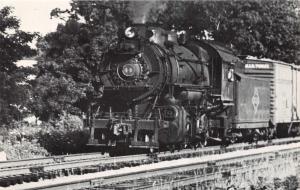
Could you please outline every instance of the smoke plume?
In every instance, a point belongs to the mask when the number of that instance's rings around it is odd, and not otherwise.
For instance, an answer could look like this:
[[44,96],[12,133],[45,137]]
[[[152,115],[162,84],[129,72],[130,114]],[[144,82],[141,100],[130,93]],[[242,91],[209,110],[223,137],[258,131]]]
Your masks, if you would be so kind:
[[149,18],[149,14],[151,10],[159,9],[163,9],[164,8],[163,3],[155,0],[153,1],[132,1],[130,6],[132,11],[132,16],[134,24],[135,23],[139,23],[143,24],[147,22]]

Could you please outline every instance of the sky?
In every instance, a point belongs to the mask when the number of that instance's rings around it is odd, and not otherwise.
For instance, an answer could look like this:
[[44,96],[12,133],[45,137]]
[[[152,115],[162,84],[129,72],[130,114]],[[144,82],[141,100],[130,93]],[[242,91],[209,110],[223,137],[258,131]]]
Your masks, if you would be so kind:
[[[69,4],[70,0],[0,0],[0,9],[6,6],[10,6],[14,8],[12,15],[17,17],[20,21],[20,29],[27,32],[38,32],[43,36],[48,33],[55,31],[58,23],[64,22],[55,18],[50,19],[50,13],[52,9],[57,8],[65,9],[70,8]],[[32,66],[36,64],[36,60],[21,60],[16,63],[18,67],[19,66],[23,66],[28,67]],[[30,45],[34,48],[35,46],[35,41]]]
[[50,19],[50,13],[52,9],[57,8],[65,9],[70,8],[69,4],[70,0],[0,0],[0,8],[7,6],[15,7],[12,14],[13,15],[20,19],[20,29],[29,32],[39,32],[43,35],[47,34],[47,33],[55,31],[58,23],[63,21],[54,18]]

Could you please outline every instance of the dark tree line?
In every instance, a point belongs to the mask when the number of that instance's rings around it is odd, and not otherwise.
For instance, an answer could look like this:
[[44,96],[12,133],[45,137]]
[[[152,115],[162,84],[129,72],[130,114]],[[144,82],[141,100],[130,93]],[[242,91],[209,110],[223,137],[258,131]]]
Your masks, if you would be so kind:
[[[265,57],[299,64],[300,35],[299,16],[296,11],[297,0],[284,1],[286,0],[256,1],[181,1],[155,2],[155,7],[148,2],[149,9],[137,9],[136,2],[116,1],[75,1],[71,3],[71,10],[54,9],[51,13],[51,17],[57,17],[66,20],[65,24],[58,25],[57,30],[39,39],[38,44],[39,55],[35,80],[26,82],[26,76],[31,73],[15,66],[15,62],[25,56],[33,55],[33,51],[28,47],[27,42],[31,41],[35,34],[24,33],[18,30],[18,20],[10,15],[10,10],[6,8],[0,10],[0,56],[5,58],[0,67],[0,106],[0,112],[5,114],[0,116],[0,124],[7,123],[4,119],[14,119],[16,115],[9,112],[15,109],[13,105],[20,105],[27,108],[42,120],[56,119],[63,112],[79,115],[87,110],[92,100],[100,95],[101,82],[98,76],[98,69],[104,53],[118,41],[118,32],[136,20],[135,15],[146,15],[146,21],[160,24],[167,29],[174,28],[180,30],[187,30],[190,34],[200,38],[208,35],[215,40],[234,48],[236,53],[242,55],[251,55],[259,57]],[[14,37],[4,33],[5,29],[17,30]],[[12,45],[4,47],[2,40],[8,40]],[[20,89],[20,81],[25,81],[24,85]]]
[[64,25],[58,25],[56,32],[47,34],[44,38],[39,41],[38,46],[42,52],[37,65],[39,72],[35,81],[34,102],[32,105],[32,110],[40,119],[45,120],[58,117],[64,111],[74,114],[80,114],[81,111],[87,111],[89,105],[91,100],[99,96],[100,81],[98,75],[98,67],[101,62],[103,54],[109,48],[111,44],[117,41],[119,27],[124,27],[128,20],[127,12],[128,2],[95,2],[77,1],[72,3],[72,10],[64,10],[56,9],[51,12],[51,16],[60,17],[62,13],[68,13],[69,17]]
[[287,0],[256,1],[195,1],[185,2],[181,1],[175,2],[169,1],[165,10],[158,10],[156,16],[152,20],[160,23],[169,28],[173,25],[179,29],[189,30],[191,34],[201,37],[205,35],[204,31],[208,31],[211,37],[215,40],[222,43],[233,46],[237,54],[244,55],[250,55],[260,57],[264,57],[293,63],[300,64],[300,25],[299,10],[295,9],[299,6],[299,2],[295,0]]
[[30,95],[31,90],[31,86],[29,81],[28,76],[34,72],[31,69],[19,67],[16,66],[16,61],[23,59],[25,57],[29,57],[35,55],[35,50],[31,49],[28,43],[32,41],[37,35],[36,33],[30,33],[19,30],[19,26],[20,22],[16,17],[12,16],[12,8],[8,7],[4,7],[0,9],[0,126],[6,125],[10,125],[13,120],[20,120],[24,115],[27,112],[28,102]]

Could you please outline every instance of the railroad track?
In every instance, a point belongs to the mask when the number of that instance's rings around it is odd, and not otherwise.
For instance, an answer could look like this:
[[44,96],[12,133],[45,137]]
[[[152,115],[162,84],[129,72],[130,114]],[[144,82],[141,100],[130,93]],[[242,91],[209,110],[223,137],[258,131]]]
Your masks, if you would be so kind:
[[[269,142],[261,141],[256,144],[244,144],[246,143],[235,144],[228,147],[219,148],[221,146],[208,147],[195,150],[188,149],[173,153],[169,152],[159,153],[155,158],[147,156],[146,154],[140,155],[135,155],[116,157],[113,158],[96,154],[74,155],[40,159],[36,159],[7,162],[0,162],[0,186],[7,186],[14,185],[19,183],[50,179],[60,177],[74,175],[82,175],[82,174],[99,172],[107,170],[119,169],[125,167],[130,167],[168,160],[174,160],[182,158],[199,157],[207,155],[218,154],[235,151],[237,150],[252,149],[260,147],[300,142],[300,137],[296,138],[278,139]],[[23,166],[22,167],[22,163],[27,165]]]
[[33,183],[18,185],[10,188],[16,190],[21,189],[25,190],[48,189],[55,189],[59,190],[66,189],[74,189],[78,190],[89,189],[171,189],[195,184],[198,185],[210,179],[210,181],[226,177],[230,172],[241,173],[248,171],[252,172],[254,167],[258,170],[264,169],[266,167],[265,163],[275,162],[275,164],[281,164],[275,160],[279,158],[282,159],[291,158],[299,164],[300,148],[300,142],[287,145],[277,145],[270,147],[263,147],[256,149],[244,150],[240,150],[233,152],[228,152],[217,156],[213,155],[209,155],[193,158],[185,158],[178,160],[174,160],[127,168],[123,168],[118,170],[110,170],[96,173],[92,173],[80,176],[73,176]]
[[103,155],[99,153],[87,153],[83,154],[78,154],[64,155],[47,157],[30,159],[19,160],[7,161],[0,161],[0,186],[7,186],[16,182],[21,182],[22,180],[29,181],[36,181],[38,176],[38,170],[40,170],[44,167],[50,167],[56,165],[62,165],[65,163],[70,163],[85,162],[83,161],[98,159],[108,157],[108,155]]
[[[162,162],[145,167],[131,168],[112,173],[94,175],[90,182],[90,186],[85,188],[82,182],[82,187],[76,189],[75,183],[62,185],[67,188],[71,184],[76,190],[97,189],[134,189],[136,190],[179,189],[249,189],[252,184],[244,184],[241,179],[245,181],[252,180],[256,178],[267,178],[266,175],[272,174],[271,180],[284,176],[280,173],[289,173],[286,175],[294,175],[298,173],[297,169],[300,164],[300,142],[288,145],[276,145],[270,149],[267,146],[262,148],[225,153],[218,156],[209,155],[199,158],[192,158]],[[248,178],[244,176],[250,175]],[[91,176],[87,176],[86,180]],[[78,182],[76,185],[79,186]]]
[[47,164],[65,162],[75,161],[79,160],[97,158],[101,157],[105,157],[108,155],[103,155],[99,153],[85,153],[83,154],[74,154],[66,155],[54,156],[37,158],[20,160],[4,161],[0,161],[0,170],[12,168],[24,167],[25,166],[30,166]]

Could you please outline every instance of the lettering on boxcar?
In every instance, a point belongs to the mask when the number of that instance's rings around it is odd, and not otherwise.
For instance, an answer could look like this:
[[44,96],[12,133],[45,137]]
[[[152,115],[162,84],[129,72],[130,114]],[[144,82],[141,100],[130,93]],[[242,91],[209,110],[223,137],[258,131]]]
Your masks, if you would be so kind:
[[247,63],[249,64],[245,64],[245,68],[248,69],[270,69],[270,65],[268,64],[259,64]]

